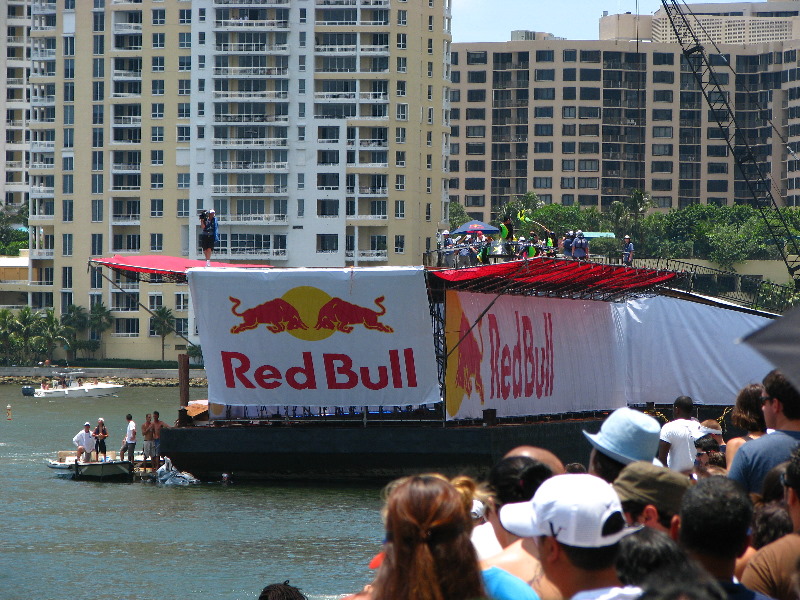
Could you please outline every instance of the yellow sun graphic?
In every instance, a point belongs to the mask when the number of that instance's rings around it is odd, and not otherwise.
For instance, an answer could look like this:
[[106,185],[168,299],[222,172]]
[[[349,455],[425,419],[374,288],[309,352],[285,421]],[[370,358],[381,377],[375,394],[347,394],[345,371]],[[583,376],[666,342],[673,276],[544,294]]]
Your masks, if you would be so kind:
[[315,329],[319,312],[326,303],[332,299],[330,295],[316,287],[308,286],[300,286],[288,290],[281,298],[294,307],[308,328],[288,330],[289,334],[299,339],[307,341],[318,341],[326,338],[333,334],[335,330],[327,329]]

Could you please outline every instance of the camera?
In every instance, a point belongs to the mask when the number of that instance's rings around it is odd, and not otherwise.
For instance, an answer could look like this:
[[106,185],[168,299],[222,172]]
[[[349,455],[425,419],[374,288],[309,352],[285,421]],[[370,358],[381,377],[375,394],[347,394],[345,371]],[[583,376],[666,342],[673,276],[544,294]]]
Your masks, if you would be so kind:
[[198,213],[198,217],[202,220],[206,220],[208,216],[208,211],[204,210],[200,210]]

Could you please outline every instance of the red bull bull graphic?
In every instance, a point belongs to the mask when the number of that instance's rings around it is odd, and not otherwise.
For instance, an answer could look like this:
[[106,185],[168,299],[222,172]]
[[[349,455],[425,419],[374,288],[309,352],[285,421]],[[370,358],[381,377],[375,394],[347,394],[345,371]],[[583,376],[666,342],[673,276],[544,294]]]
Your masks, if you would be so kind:
[[615,381],[614,354],[601,350],[613,347],[613,323],[607,303],[541,298],[505,296],[498,298],[492,295],[450,291],[446,294],[445,337],[448,354],[446,380],[446,405],[448,418],[481,418],[483,409],[496,409],[498,416],[550,414],[591,409],[597,395],[612,397]]
[[381,269],[272,269],[268,271],[203,269],[189,275],[209,381],[209,399],[225,405],[297,405],[304,406],[401,405],[436,402],[440,400],[432,331],[427,305],[423,271],[415,268]]

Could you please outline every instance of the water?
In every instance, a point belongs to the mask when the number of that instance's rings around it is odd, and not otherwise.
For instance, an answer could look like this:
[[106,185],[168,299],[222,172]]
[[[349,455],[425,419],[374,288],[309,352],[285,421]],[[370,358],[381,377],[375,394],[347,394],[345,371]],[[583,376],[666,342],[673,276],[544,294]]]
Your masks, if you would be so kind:
[[[140,429],[145,414],[157,409],[168,424],[177,417],[178,388],[126,388],[115,398],[56,400],[21,397],[20,386],[0,386],[0,408],[12,405],[12,420],[0,420],[0,596],[4,600],[58,600],[96,596],[132,600],[155,600],[193,598],[234,600],[257,597],[264,585],[288,579],[312,599],[335,598],[361,589],[371,578],[368,562],[379,549],[383,534],[380,519],[380,489],[375,486],[351,486],[204,484],[190,488],[162,488],[146,483],[131,484],[78,482],[63,478],[43,464],[59,450],[73,449],[72,438],[87,420],[95,425],[98,416],[104,418],[110,433],[108,450],[118,450],[124,434],[126,412],[130,412]],[[206,389],[191,389],[192,398],[206,397]]]

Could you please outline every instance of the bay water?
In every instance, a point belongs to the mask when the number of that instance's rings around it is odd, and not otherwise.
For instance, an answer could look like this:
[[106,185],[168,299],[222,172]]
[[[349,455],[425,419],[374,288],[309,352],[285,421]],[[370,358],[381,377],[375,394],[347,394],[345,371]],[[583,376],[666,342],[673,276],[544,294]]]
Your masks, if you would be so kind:
[[[372,577],[367,563],[380,549],[382,537],[380,487],[376,485],[250,484],[233,481],[231,486],[209,481],[190,488],[159,487],[151,483],[102,483],[74,481],[45,466],[61,450],[74,449],[72,439],[87,420],[93,425],[103,416],[110,433],[108,450],[119,450],[124,434],[126,413],[131,413],[140,430],[146,413],[158,410],[169,425],[177,418],[178,389],[141,387],[121,389],[118,397],[73,399],[22,398],[20,386],[4,385],[0,387],[0,411],[10,405],[10,420],[0,412],[0,597],[4,600],[62,600],[93,597],[132,600],[164,600],[190,598],[229,600],[256,598],[265,585],[288,580],[313,600],[335,598],[361,589]],[[191,398],[208,397],[205,388],[192,388]]]

